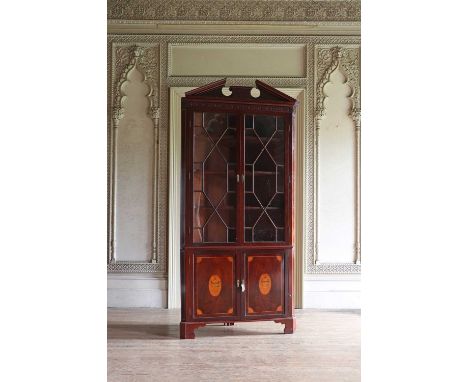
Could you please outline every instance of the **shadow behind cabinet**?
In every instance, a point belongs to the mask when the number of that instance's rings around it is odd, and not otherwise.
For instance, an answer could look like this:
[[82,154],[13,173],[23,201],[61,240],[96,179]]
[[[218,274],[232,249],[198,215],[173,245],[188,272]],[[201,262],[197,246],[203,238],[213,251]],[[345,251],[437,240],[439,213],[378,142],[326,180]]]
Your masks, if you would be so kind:
[[223,323],[230,325],[237,321],[272,320],[285,325],[284,333],[292,333],[296,327],[293,313],[294,199],[294,118],[296,100],[258,80],[255,89],[232,85],[223,95],[224,79],[187,92],[182,100],[182,162],[181,255],[182,309],[180,331],[180,338],[194,338],[194,330],[209,323]]

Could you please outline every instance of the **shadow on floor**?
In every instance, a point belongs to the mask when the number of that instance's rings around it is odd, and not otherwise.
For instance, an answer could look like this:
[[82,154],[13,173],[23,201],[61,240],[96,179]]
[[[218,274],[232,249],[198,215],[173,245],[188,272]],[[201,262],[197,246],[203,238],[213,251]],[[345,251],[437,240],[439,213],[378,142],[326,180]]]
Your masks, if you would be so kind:
[[[169,324],[124,324],[120,323],[118,324],[108,324],[107,329],[107,336],[108,340],[124,339],[129,340],[136,340],[140,339],[149,340],[153,339],[162,340],[168,340],[179,339],[179,325]],[[274,327],[268,328],[264,328],[263,331],[257,328],[253,329],[249,329],[242,325],[236,325],[227,327],[220,324],[214,324],[196,329],[195,333],[197,337],[219,337],[253,335],[258,335],[262,336],[271,335],[283,334],[283,326],[278,324],[277,331]]]
[[108,324],[107,329],[107,338],[110,339],[160,339],[158,340],[167,339],[179,339],[179,325],[161,324]]

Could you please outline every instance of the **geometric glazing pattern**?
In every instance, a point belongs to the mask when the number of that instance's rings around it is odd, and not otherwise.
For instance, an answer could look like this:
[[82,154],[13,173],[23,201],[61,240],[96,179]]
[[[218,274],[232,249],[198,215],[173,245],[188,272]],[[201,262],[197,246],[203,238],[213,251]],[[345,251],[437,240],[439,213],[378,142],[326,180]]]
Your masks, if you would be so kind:
[[223,113],[194,112],[193,177],[193,242],[236,242],[236,215],[235,211],[236,201],[236,148],[237,116]]
[[284,241],[284,180],[284,149],[285,145],[284,132],[284,118],[267,115],[246,115],[244,120],[245,126],[245,216],[244,226],[246,242],[273,242]]

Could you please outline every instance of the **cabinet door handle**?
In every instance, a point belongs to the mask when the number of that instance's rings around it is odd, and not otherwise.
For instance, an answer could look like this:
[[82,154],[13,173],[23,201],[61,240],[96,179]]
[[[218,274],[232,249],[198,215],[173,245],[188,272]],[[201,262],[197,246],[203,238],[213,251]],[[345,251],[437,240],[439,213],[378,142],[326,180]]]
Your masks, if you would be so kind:
[[237,183],[239,183],[240,177],[238,173],[237,176]]
[[244,280],[240,281],[242,280],[237,280],[237,287],[240,288],[241,288],[241,292],[245,292],[245,284]]

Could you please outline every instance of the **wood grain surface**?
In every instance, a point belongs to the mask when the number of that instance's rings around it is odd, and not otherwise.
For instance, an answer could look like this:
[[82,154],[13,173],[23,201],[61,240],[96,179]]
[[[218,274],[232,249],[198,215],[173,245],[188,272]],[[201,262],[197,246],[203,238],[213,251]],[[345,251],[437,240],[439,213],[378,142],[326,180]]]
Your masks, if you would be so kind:
[[293,335],[283,335],[283,326],[270,321],[238,323],[232,326],[210,325],[197,329],[197,340],[179,340],[180,310],[143,309],[108,309],[108,381],[156,381],[193,382],[197,381],[224,382],[247,381],[344,382],[360,382],[360,311],[350,311],[296,310],[297,329]]

